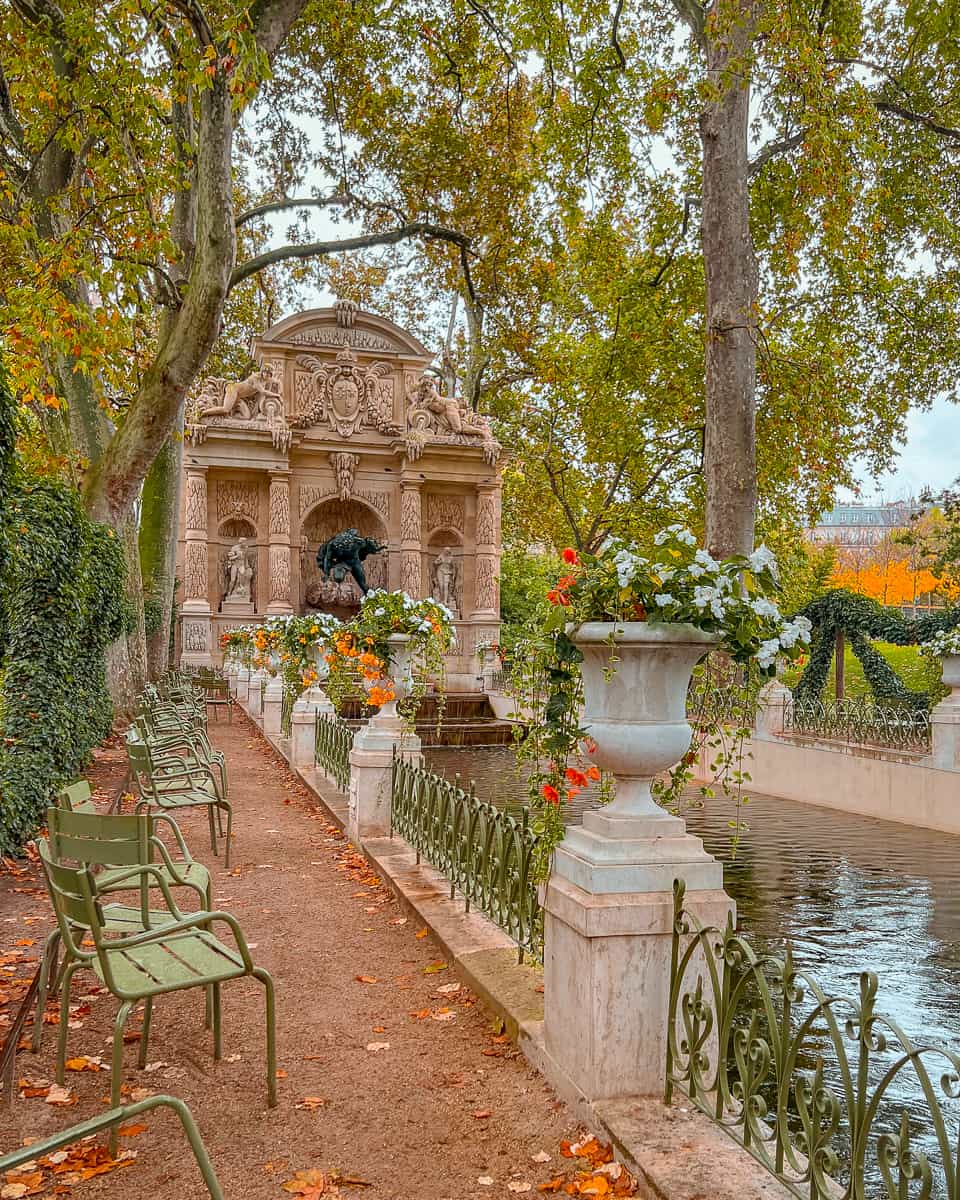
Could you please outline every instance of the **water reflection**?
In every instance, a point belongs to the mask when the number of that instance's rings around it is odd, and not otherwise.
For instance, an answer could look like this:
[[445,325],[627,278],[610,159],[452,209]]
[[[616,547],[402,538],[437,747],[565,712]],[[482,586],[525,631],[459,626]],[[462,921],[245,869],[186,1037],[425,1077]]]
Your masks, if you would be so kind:
[[[731,858],[732,823],[738,816],[732,803],[719,797],[685,813],[689,831],[701,837],[706,848],[724,862],[725,886],[737,903],[740,929],[758,952],[780,953],[790,939],[798,967],[812,974],[826,993],[857,998],[860,972],[870,970],[879,976],[878,1010],[898,1023],[915,1042],[937,1042],[960,1050],[960,837],[766,797],[752,798],[742,814],[749,827],[741,837],[735,858]],[[442,773],[476,780],[479,795],[505,806],[523,803],[526,793],[509,748],[429,751],[430,766]],[[924,1102],[916,1083],[904,1077],[895,1089],[896,1099],[907,1103],[918,1123],[930,1130]],[[945,1102],[946,1117],[955,1138],[958,1104]],[[579,821],[588,796],[571,817]]]

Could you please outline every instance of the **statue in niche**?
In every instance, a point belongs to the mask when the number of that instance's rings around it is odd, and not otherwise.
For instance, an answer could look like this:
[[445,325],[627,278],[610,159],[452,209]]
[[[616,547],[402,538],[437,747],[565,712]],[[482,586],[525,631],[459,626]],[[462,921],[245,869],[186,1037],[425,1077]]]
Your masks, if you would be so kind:
[[455,615],[459,616],[458,590],[459,578],[459,569],[450,547],[445,546],[439,552],[433,564],[431,575],[432,597],[451,610]]
[[251,420],[260,415],[267,415],[265,410],[269,401],[279,400],[279,383],[275,378],[272,364],[266,363],[242,381],[227,382],[224,391],[222,403],[201,409],[199,417],[218,416],[234,416],[243,420]]
[[317,554],[317,564],[323,578],[342,585],[348,574],[352,576],[364,596],[369,589],[361,562],[370,556],[388,549],[376,539],[360,536],[356,528],[350,528],[335,535],[320,545]]
[[224,563],[225,592],[223,598],[225,602],[237,601],[248,604],[251,602],[251,593],[253,574],[253,568],[246,538],[241,538],[230,549],[225,558]]
[[427,429],[442,434],[473,435],[490,438],[489,425],[482,419],[470,413],[454,398],[442,395],[438,389],[435,380],[426,373],[408,392],[408,421],[412,428]]

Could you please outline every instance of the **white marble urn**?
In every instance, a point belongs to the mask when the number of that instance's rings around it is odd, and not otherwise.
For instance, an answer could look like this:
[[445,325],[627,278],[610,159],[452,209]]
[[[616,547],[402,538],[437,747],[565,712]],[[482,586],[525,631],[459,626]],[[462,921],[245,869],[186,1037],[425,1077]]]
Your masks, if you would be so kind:
[[662,813],[651,796],[650,785],[655,776],[679,762],[691,745],[692,731],[686,720],[687,692],[694,667],[717,643],[718,637],[688,624],[640,622],[613,623],[589,622],[572,631],[572,641],[583,652],[584,724],[596,745],[596,764],[617,776],[616,799],[604,810],[609,817],[648,817]]
[[688,624],[640,622],[609,623],[591,622],[570,628],[570,637],[584,655],[582,670],[585,700],[582,723],[596,744],[595,762],[616,777],[616,794],[610,805],[584,813],[582,826],[569,826],[554,856],[554,874],[593,894],[670,892],[676,878],[684,879],[689,890],[722,889],[722,865],[705,852],[700,839],[686,833],[684,821],[656,805],[650,790],[654,777],[678,762],[688,750],[693,736],[686,719],[686,698],[693,667],[718,643],[718,637]]
[[[395,698],[382,706],[378,715],[388,720],[398,719],[397,704],[411,694],[413,683],[410,643],[411,637],[405,634],[390,634],[387,639],[389,657],[386,666],[386,674],[392,685]],[[382,681],[365,681],[364,687],[369,691],[372,687],[381,685]]]
[[946,654],[941,657],[942,669],[942,679],[944,684],[951,688],[952,695],[947,699],[960,702],[960,654]]

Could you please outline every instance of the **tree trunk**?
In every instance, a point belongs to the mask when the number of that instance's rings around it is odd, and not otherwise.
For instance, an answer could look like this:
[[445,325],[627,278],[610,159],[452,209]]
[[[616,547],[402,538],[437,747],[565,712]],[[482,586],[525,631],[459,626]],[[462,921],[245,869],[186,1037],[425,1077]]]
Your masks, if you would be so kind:
[[706,426],[704,467],[706,491],[706,541],[710,552],[720,557],[753,551],[757,495],[755,429],[758,268],[750,227],[748,172],[749,76],[751,44],[755,32],[755,0],[732,0],[709,9],[704,38],[710,96],[699,119],[703,156],[702,241],[706,282]]
[[132,515],[123,522],[119,532],[123,542],[127,573],[125,592],[133,617],[133,628],[109,647],[106,652],[107,681],[116,716],[123,718],[130,716],[146,681],[146,658],[143,598],[138,551],[137,523]]
[[170,632],[174,589],[177,527],[180,503],[180,485],[183,450],[181,417],[177,429],[156,458],[145,482],[141,502],[139,541],[139,557],[142,576],[146,626],[147,671],[150,678],[157,678],[168,670]]

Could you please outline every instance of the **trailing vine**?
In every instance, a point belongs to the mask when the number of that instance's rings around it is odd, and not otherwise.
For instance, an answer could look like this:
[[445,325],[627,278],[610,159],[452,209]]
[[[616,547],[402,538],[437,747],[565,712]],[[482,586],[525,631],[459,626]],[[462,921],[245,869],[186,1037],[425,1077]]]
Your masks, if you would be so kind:
[[110,732],[113,713],[106,682],[104,649],[124,631],[130,614],[123,590],[125,571],[122,547],[113,530],[88,520],[76,491],[60,482],[15,474],[3,516],[8,550],[0,588],[8,621],[3,649],[2,746],[0,750],[0,853],[16,852],[35,831],[54,792],[61,783],[77,776],[86,765],[90,750]]
[[865,677],[876,700],[916,709],[929,708],[933,699],[928,693],[911,690],[870,642],[876,640],[898,645],[914,645],[927,642],[937,634],[960,626],[960,606],[908,620],[898,609],[884,607],[873,599],[837,588],[811,602],[800,612],[813,624],[813,637],[809,662],[792,692],[798,701],[818,701],[825,687],[836,647],[836,637],[839,632],[849,641],[852,650],[862,665]]

